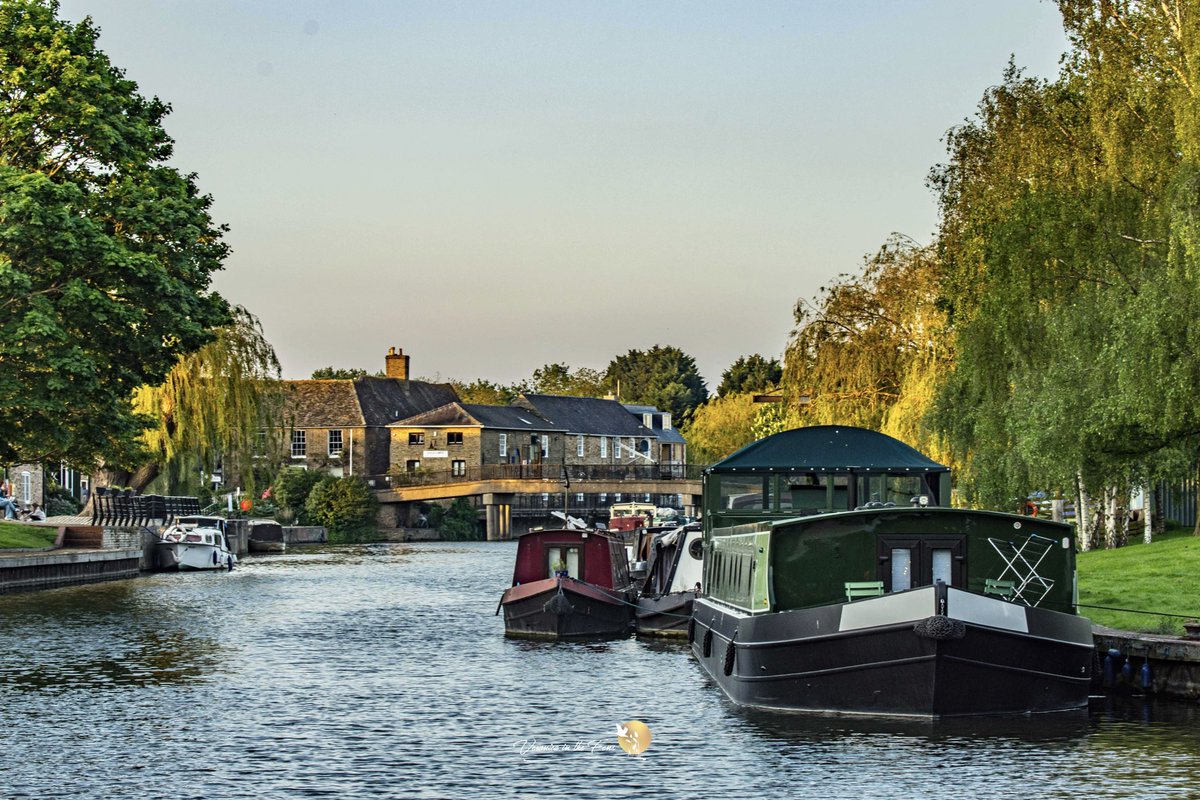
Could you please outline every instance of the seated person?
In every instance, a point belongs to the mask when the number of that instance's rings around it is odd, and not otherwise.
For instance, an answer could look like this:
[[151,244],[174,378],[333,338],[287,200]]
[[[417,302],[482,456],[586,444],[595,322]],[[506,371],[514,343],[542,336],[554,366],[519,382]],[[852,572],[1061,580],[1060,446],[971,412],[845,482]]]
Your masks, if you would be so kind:
[[7,520],[15,520],[17,515],[17,506],[10,497],[0,497],[0,506],[4,511],[4,518]]
[[32,509],[29,513],[28,518],[31,521],[46,521],[46,512],[39,506],[41,505],[34,503]]

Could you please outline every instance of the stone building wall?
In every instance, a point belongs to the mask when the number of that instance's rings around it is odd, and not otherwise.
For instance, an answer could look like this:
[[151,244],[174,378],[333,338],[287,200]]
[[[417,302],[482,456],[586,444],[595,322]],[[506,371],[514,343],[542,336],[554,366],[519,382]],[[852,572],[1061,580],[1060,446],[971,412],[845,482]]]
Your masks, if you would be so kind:
[[[35,503],[41,506],[45,506],[44,487],[45,478],[43,469],[37,465],[15,465],[3,471],[12,484],[14,499],[23,506]],[[28,497],[26,494],[25,473],[29,474],[28,489]]]

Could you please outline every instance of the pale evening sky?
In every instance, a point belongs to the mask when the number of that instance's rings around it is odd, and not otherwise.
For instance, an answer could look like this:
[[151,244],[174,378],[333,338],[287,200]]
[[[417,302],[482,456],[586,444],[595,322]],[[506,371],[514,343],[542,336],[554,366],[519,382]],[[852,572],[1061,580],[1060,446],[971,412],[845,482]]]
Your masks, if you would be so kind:
[[1054,4],[1032,0],[977,2],[211,2],[63,0],[61,14],[72,21],[90,14],[102,30],[99,46],[148,94],[173,104],[166,129],[176,140],[175,164],[215,197],[214,218],[229,225],[233,253],[214,283],[226,297],[259,315],[289,377],[306,377],[320,365],[381,369],[387,346],[403,346],[416,375],[511,382],[552,361],[603,369],[614,355],[659,344],[675,345],[694,356],[711,390],[739,354],[782,355],[796,303],[838,274],[851,271],[894,230],[928,242],[937,211],[924,176],[944,156],[943,133],[972,112],[985,88],[998,82],[1010,54],[1034,75],[1052,76],[1065,43]]

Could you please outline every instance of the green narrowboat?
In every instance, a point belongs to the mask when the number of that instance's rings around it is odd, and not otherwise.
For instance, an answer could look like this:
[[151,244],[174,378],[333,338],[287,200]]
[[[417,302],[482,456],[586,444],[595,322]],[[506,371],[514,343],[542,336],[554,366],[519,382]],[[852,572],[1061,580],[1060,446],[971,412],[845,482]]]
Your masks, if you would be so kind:
[[1071,526],[1036,518],[948,507],[950,470],[889,436],[849,426],[819,426],[783,432],[756,442],[707,469],[704,478],[704,579],[702,596],[696,600],[689,635],[695,658],[734,702],[748,706],[825,713],[859,713],[932,717],[1065,710],[1086,707],[1093,652],[1090,622],[1076,614],[1075,558]]

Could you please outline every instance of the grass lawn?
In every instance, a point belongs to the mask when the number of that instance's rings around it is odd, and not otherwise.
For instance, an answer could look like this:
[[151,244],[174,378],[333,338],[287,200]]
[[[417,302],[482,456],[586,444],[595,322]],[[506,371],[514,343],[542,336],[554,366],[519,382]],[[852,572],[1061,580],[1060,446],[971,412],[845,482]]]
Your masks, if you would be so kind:
[[[1138,538],[1136,542],[1115,550],[1097,550],[1078,554],[1077,561],[1080,604],[1095,605],[1186,615],[1200,620],[1200,537],[1192,536],[1189,528],[1169,530],[1148,546]],[[1181,635],[1183,619],[1080,607],[1079,612],[1098,624],[1125,630]]]
[[0,549],[15,548],[44,548],[53,545],[57,534],[57,528],[51,527],[42,527],[21,523],[0,521]]

